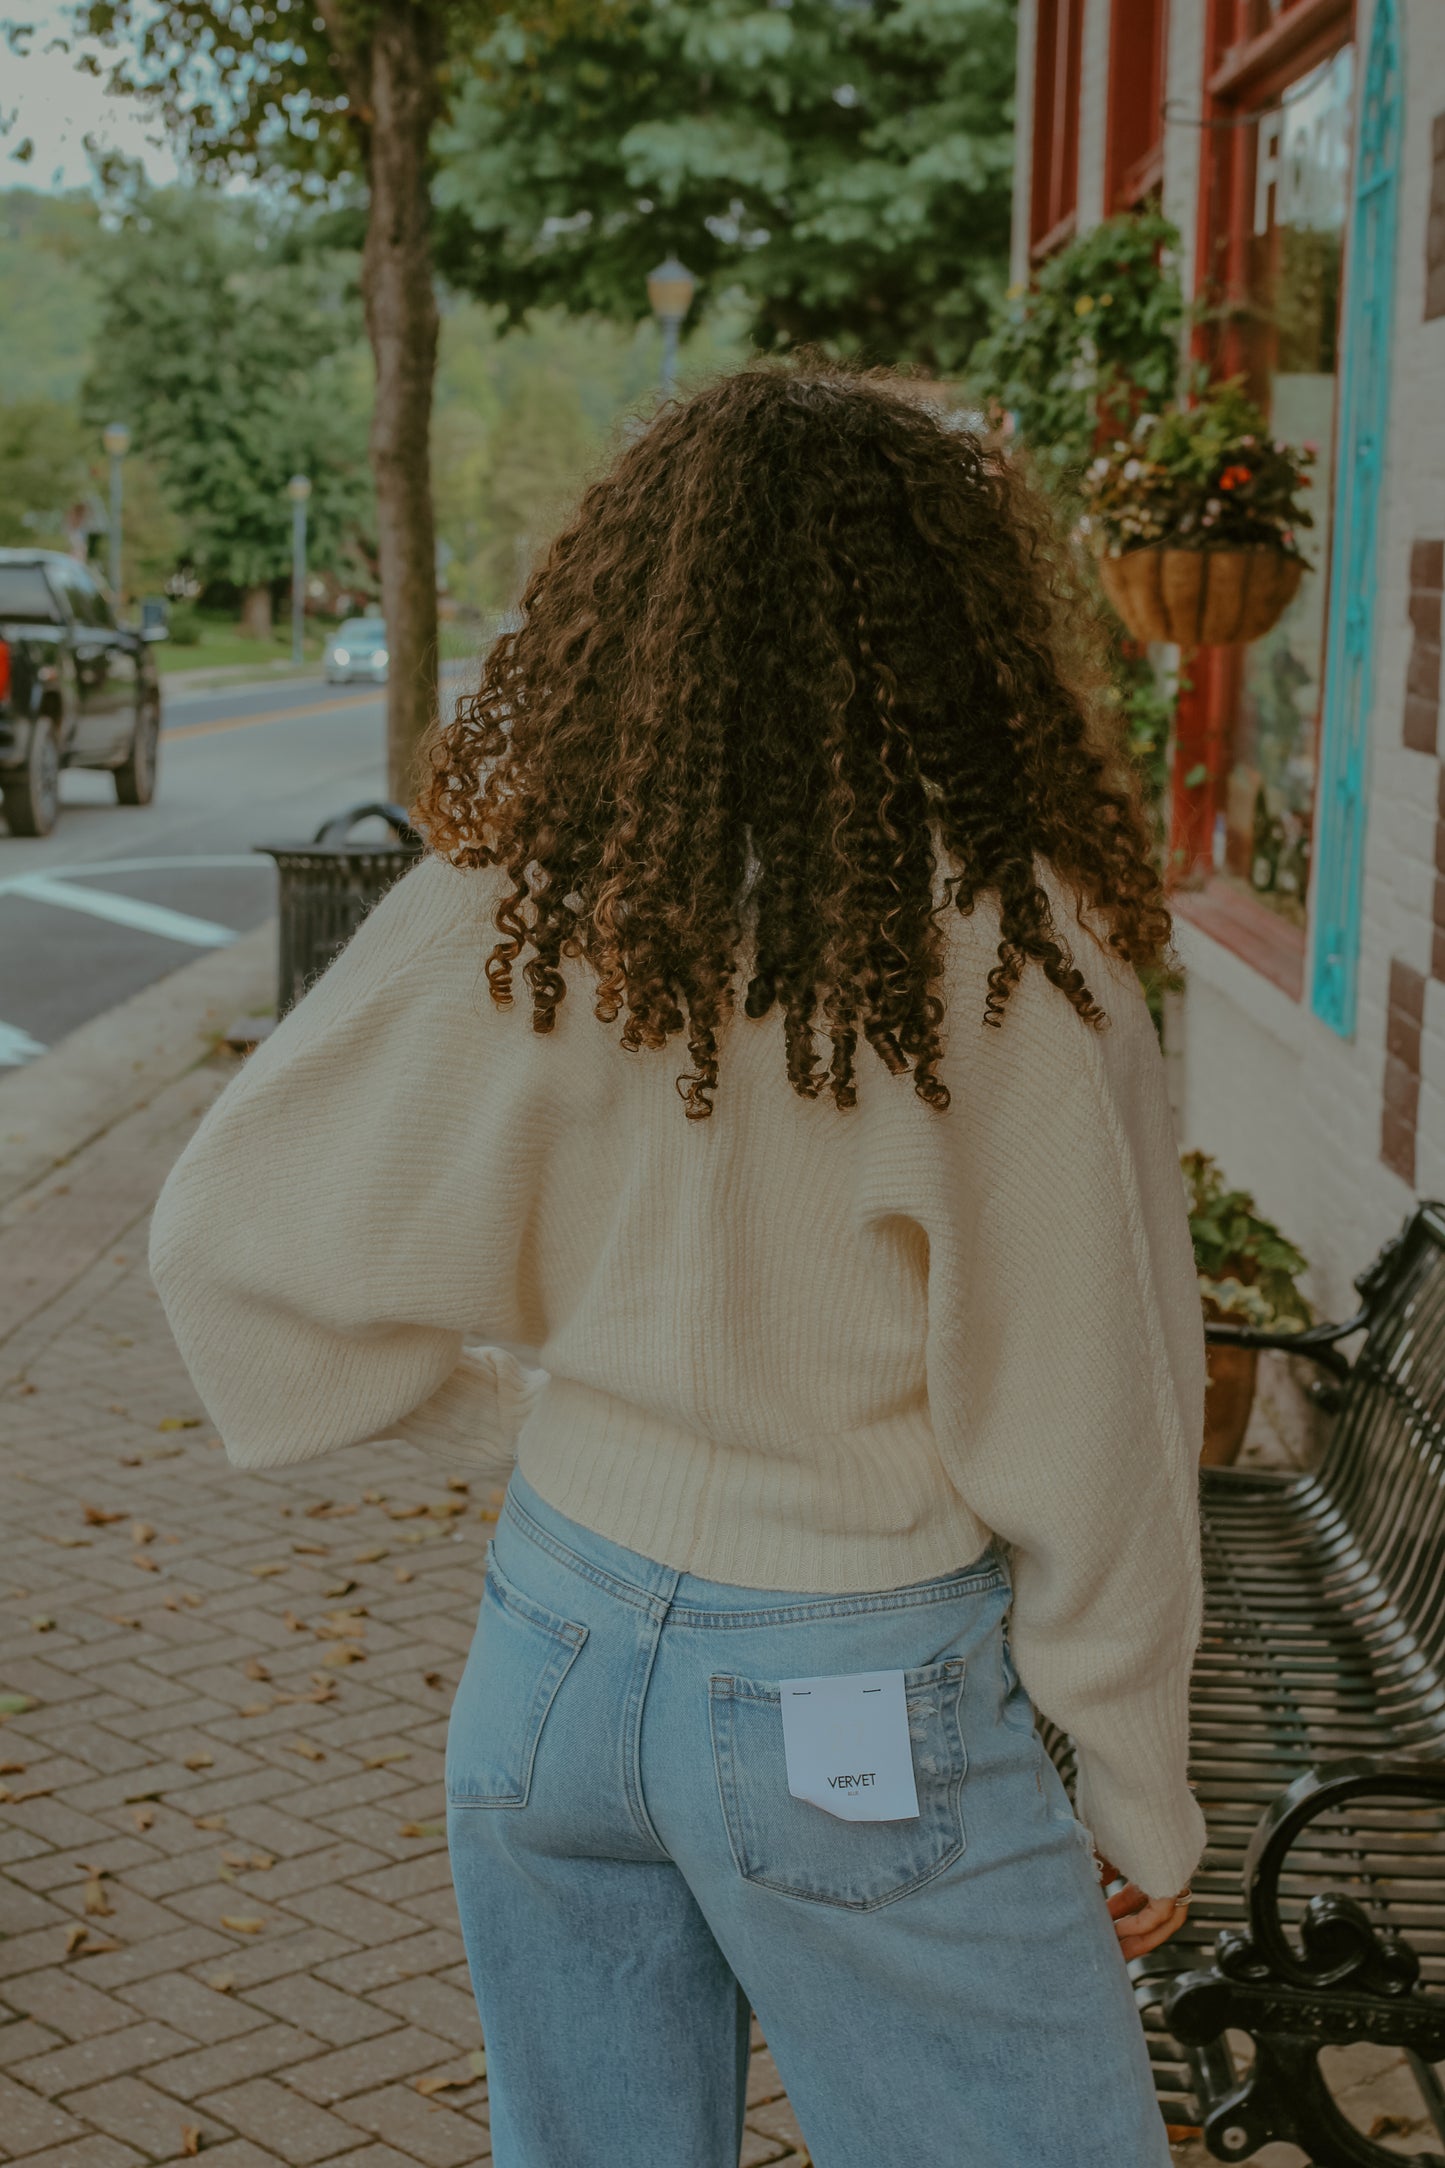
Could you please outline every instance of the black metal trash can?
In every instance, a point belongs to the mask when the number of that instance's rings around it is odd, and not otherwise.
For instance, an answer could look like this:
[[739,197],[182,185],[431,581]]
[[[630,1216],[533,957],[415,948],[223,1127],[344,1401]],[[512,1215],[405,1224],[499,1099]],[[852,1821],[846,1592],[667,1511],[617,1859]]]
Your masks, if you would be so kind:
[[[405,810],[394,804],[368,801],[331,818],[321,826],[312,842],[253,846],[276,861],[279,877],[279,960],[277,1014],[283,1015],[333,960],[383,894],[425,854],[425,840],[411,828]],[[393,831],[395,842],[352,840],[350,831],[368,817],[380,817]]]

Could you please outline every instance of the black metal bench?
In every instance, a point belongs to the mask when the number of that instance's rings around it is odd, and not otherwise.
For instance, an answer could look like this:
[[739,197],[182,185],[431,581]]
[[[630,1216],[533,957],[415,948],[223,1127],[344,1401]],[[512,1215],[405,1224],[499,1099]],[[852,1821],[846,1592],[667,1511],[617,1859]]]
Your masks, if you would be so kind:
[[[1211,1325],[1210,1339],[1310,1355],[1325,1373],[1313,1390],[1333,1416],[1327,1451],[1315,1472],[1213,1468],[1202,1471],[1207,1615],[1192,1696],[1193,1780],[1210,1829],[1188,1927],[1168,1945],[1131,1966],[1167,2120],[1200,2124],[1212,2155],[1239,2162],[1271,2141],[1292,2141],[1319,2168],[1445,2168],[1440,2150],[1403,2154],[1375,2142],[1342,2114],[1318,2065],[1322,2046],[1367,2041],[1406,2051],[1441,2140],[1445,2142],[1445,2093],[1432,2066],[1445,2061],[1445,1205],[1423,1205],[1357,1283],[1363,1306],[1348,1322],[1285,1335]],[[1247,2074],[1237,2072],[1225,2031],[1250,2034],[1256,2052]],[[1365,1333],[1352,1363],[1338,1343]]]

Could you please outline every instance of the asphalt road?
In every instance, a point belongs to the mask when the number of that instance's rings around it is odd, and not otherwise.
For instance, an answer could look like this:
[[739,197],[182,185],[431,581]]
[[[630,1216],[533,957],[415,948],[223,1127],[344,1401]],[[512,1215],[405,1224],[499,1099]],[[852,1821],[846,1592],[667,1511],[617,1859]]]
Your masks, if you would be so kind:
[[309,838],[326,816],[384,794],[383,701],[377,690],[297,681],[167,697],[156,799],[146,808],[119,807],[109,775],[75,770],[62,776],[63,814],[45,839],[13,838],[0,826],[0,1071],[33,1058],[81,1024],[197,956],[262,922],[276,907],[273,862],[251,854],[256,843]]

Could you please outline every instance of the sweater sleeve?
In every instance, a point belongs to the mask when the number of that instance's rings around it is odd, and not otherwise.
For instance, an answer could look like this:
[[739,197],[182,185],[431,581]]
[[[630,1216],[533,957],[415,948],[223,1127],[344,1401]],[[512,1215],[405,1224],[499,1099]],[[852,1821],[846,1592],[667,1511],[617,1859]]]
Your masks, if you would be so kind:
[[[546,1376],[515,1349],[516,1317],[483,1316],[480,1260],[489,1244],[506,1246],[516,1200],[503,1189],[491,1200],[492,1225],[482,1227],[458,1195],[456,1172],[466,1160],[466,1081],[486,1060],[486,993],[476,996],[484,931],[478,879],[432,859],[391,889],[341,955],[221,1095],[171,1173],[158,1202],[151,1229],[151,1271],[183,1359],[233,1462],[253,1468],[303,1460],[351,1443],[398,1436],[497,1482],[507,1475],[521,1423]],[[427,1049],[444,1042],[456,1067],[439,1077]]]
[[1197,1484],[1205,1383],[1202,1321],[1178,1157],[1157,1039],[1135,976],[1104,958],[1085,935],[1084,967],[1111,1021],[1092,1030],[1036,968],[1026,972],[997,1031],[976,1025],[979,1000],[965,995],[954,1015],[960,1144],[938,1177],[942,1206],[931,1215],[928,1352],[929,1401],[941,1448],[965,1500],[1011,1549],[1015,1593],[1010,1644],[1019,1675],[1039,1711],[1073,1736],[1079,1759],[1078,1810],[1101,1852],[1153,1896],[1185,1886],[1204,1845],[1204,1822],[1187,1782],[1189,1679],[1202,1616]]

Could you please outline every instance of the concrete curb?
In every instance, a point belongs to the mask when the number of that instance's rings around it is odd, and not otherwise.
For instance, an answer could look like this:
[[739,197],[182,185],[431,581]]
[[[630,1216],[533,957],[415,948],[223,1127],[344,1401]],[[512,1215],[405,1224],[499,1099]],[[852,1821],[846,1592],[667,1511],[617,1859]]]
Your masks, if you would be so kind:
[[54,1049],[29,1065],[0,1073],[0,1207],[11,1201],[204,1060],[231,1021],[274,1004],[276,977],[276,921],[272,919],[224,948],[208,952],[76,1029]]

